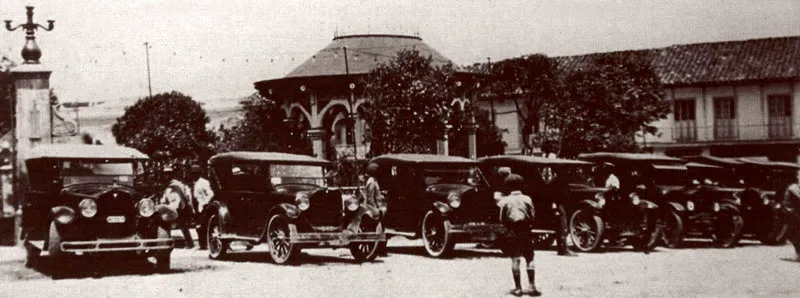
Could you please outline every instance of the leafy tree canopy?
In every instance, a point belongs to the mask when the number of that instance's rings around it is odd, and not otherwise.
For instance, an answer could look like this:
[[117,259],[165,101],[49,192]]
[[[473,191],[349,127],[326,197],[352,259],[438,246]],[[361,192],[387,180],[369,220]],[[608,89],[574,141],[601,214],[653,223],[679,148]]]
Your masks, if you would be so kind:
[[216,147],[219,152],[233,151],[237,150],[256,151],[285,152],[303,154],[312,154],[312,149],[305,133],[306,128],[303,122],[287,119],[284,111],[280,104],[270,99],[266,99],[256,93],[239,102],[243,108],[244,114],[243,119],[233,127],[220,127],[217,133]]
[[436,140],[442,139],[451,111],[449,103],[454,97],[450,84],[455,68],[450,64],[439,66],[433,66],[431,57],[422,57],[417,50],[403,50],[398,53],[396,58],[387,64],[383,64],[372,70],[365,78],[365,90],[372,100],[366,107],[364,116],[370,127],[369,133],[365,133],[365,140],[371,143],[371,154],[376,155],[386,153],[435,153]]
[[636,133],[642,131],[653,134],[658,130],[651,124],[657,120],[666,118],[670,110],[669,103],[662,100],[664,92],[659,80],[646,57],[642,55],[630,54],[626,55],[605,56],[598,58],[586,68],[571,74],[566,74],[563,83],[563,95],[548,108],[546,122],[550,134],[543,137],[556,152],[560,149],[560,156],[571,157],[583,152],[608,151],[635,151],[639,149],[635,139]]
[[152,156],[157,152],[171,158],[195,160],[206,160],[213,152],[212,143],[214,139],[213,135],[206,128],[209,119],[200,104],[188,96],[176,91],[158,94],[152,97],[141,98],[133,105],[125,109],[125,113],[112,125],[112,131],[117,143],[138,149],[144,153]]

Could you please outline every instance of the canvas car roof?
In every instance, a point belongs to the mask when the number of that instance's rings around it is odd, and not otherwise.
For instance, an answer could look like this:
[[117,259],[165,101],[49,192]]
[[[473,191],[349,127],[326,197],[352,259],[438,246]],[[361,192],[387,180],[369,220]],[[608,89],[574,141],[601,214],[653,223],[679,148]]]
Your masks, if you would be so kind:
[[56,159],[145,159],[150,159],[147,155],[133,148],[113,145],[98,145],[76,144],[47,144],[45,145],[40,145],[32,149],[29,154],[28,159],[43,159],[47,158]]
[[385,163],[395,163],[418,164],[456,164],[473,165],[478,164],[473,160],[456,156],[437,155],[431,154],[386,154],[374,158],[369,162],[378,164]]
[[732,158],[728,158],[712,156],[704,155],[697,155],[691,156],[683,157],[684,159],[701,163],[718,165],[735,166],[741,165],[745,162]]
[[763,166],[777,168],[800,169],[800,165],[796,163],[776,161],[765,161],[746,158],[739,158],[738,160],[746,164],[751,165]]
[[585,161],[565,159],[555,158],[557,159],[533,156],[519,155],[496,155],[498,156],[485,157],[478,160],[481,163],[523,163],[541,165],[590,165],[593,164]]
[[629,153],[607,152],[598,152],[596,153],[588,153],[580,154],[578,158],[582,160],[596,162],[610,162],[612,163],[620,161],[624,161],[629,162],[633,161],[654,162],[683,163],[685,163],[685,161],[681,159],[662,155],[639,153]]
[[696,162],[690,162],[685,165],[688,168],[708,169],[724,169],[724,167],[708,164]]
[[209,164],[213,165],[218,164],[222,164],[243,161],[260,161],[276,163],[291,163],[311,165],[327,165],[331,163],[327,160],[305,155],[285,153],[273,152],[236,151],[232,151],[215,155],[209,159]]

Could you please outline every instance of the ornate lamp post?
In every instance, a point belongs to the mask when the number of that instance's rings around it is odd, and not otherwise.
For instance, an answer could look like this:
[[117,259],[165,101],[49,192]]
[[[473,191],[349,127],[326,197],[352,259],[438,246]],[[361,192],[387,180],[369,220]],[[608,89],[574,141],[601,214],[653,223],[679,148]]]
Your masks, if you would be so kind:
[[12,20],[5,20],[6,29],[10,31],[14,31],[17,29],[21,28],[25,29],[26,35],[26,43],[21,52],[25,64],[38,64],[42,53],[35,40],[35,31],[38,29],[42,29],[46,31],[50,31],[54,29],[54,20],[48,20],[48,26],[46,27],[33,22],[33,6],[27,6],[27,23],[22,24],[12,27]]

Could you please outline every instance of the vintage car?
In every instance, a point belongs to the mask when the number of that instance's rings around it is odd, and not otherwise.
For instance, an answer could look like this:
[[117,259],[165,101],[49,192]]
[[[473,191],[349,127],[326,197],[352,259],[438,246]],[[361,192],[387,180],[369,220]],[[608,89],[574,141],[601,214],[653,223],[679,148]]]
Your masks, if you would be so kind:
[[91,145],[41,145],[31,150],[25,162],[27,167],[29,185],[23,209],[22,235],[27,253],[27,263],[30,267],[37,261],[43,251],[48,253],[50,259],[58,260],[74,255],[121,254],[134,255],[155,259],[158,271],[168,271],[170,267],[170,255],[174,245],[169,232],[170,226],[177,216],[176,212],[165,205],[156,205],[154,198],[144,198],[137,188],[139,175],[142,170],[142,162],[148,159],[146,155],[132,148],[113,146]]
[[377,179],[386,197],[388,207],[383,220],[388,236],[403,236],[414,239],[422,238],[426,253],[432,257],[444,257],[451,253],[457,242],[478,242],[491,244],[506,232],[499,220],[499,210],[475,161],[461,157],[423,154],[387,154],[373,158],[370,162],[378,165]]
[[543,158],[531,156],[495,156],[480,159],[481,167],[494,189],[502,189],[502,175],[497,174],[501,168],[507,168],[511,172],[523,176],[528,188],[522,191],[533,199],[536,210],[536,218],[535,222],[536,244],[541,247],[551,246],[555,238],[556,229],[566,230],[568,225],[573,244],[581,251],[592,251],[601,247],[604,239],[616,244],[629,243],[640,249],[651,249],[658,239],[654,210],[657,206],[634,195],[624,195],[615,190],[602,187],[595,182],[592,163],[576,160]]
[[377,247],[385,238],[380,218],[380,210],[373,206],[360,205],[356,198],[327,187],[326,169],[331,165],[327,160],[297,154],[263,152],[227,152],[210,157],[210,181],[216,195],[202,213],[198,221],[201,225],[200,233],[206,233],[210,259],[225,258],[233,243],[242,244],[248,249],[263,242],[268,243],[271,259],[278,264],[285,264],[295,259],[303,248],[337,247],[348,247],[357,262],[374,260],[377,256]]
[[619,153],[601,153],[580,154],[580,159],[613,165],[614,172],[620,181],[620,190],[624,193],[634,192],[641,198],[656,203],[660,208],[659,217],[662,240],[666,246],[671,248],[678,247],[686,236],[710,236],[719,247],[731,247],[738,243],[743,223],[733,192],[723,189],[705,187],[699,184],[694,184],[685,160],[653,154]]
[[[720,187],[731,188],[737,190],[736,195],[741,205],[741,212],[744,223],[743,235],[757,239],[763,243],[772,245],[783,243],[786,237],[788,228],[787,224],[783,219],[781,208],[782,193],[794,180],[800,165],[792,163],[764,161],[744,158],[739,159],[708,156],[690,156],[683,158],[691,161],[716,166],[715,168],[705,167],[700,180],[704,182],[709,182]],[[776,197],[776,193],[781,194]]]

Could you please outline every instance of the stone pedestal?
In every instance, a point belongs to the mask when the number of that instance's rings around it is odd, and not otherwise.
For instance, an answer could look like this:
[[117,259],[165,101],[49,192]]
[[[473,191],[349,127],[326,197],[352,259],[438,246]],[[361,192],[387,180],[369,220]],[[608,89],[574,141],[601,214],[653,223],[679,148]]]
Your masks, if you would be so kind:
[[312,142],[312,146],[313,150],[315,156],[319,158],[325,158],[325,147],[324,142],[325,130],[322,128],[310,128],[307,133],[309,137]]
[[476,136],[479,126],[473,122],[467,125],[466,128],[468,135],[468,150],[469,158],[473,159],[477,159],[477,143]]

